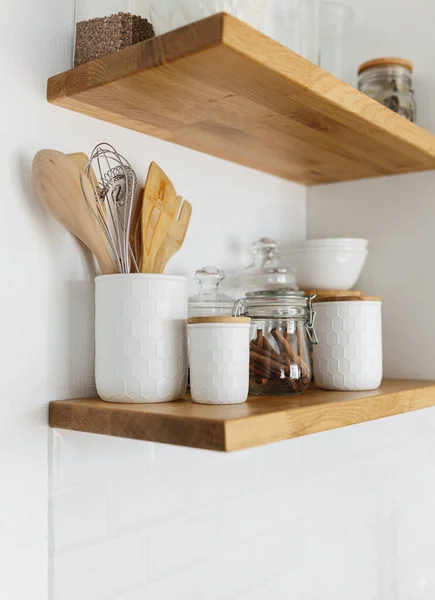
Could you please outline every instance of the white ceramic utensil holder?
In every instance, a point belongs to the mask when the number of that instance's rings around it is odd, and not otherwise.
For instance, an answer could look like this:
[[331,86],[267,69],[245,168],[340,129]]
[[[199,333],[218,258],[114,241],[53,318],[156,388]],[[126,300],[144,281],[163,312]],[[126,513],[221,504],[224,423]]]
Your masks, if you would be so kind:
[[342,301],[315,303],[316,319],[315,325],[319,343],[313,347],[314,378],[316,386],[326,390],[361,391],[377,389],[381,385],[383,371],[382,362],[382,334],[381,301]]
[[189,344],[190,382],[192,398],[196,403],[205,404],[239,404],[247,401],[249,385],[249,358],[250,318],[212,317],[198,317],[189,319]]
[[117,274],[96,277],[96,383],[99,396],[105,401],[127,403],[162,403],[178,399],[186,392],[187,376],[187,313],[188,279],[183,277],[147,274]]

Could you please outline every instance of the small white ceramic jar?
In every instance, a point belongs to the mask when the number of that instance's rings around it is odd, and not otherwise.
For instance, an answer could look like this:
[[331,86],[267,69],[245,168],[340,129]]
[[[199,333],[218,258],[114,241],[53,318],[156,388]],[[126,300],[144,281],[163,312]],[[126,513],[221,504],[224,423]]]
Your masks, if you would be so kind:
[[205,404],[239,404],[247,401],[249,385],[249,363],[250,319],[243,317],[195,317],[188,320],[189,339],[190,382],[192,398],[196,403]]
[[363,298],[344,301],[320,302],[315,304],[316,318],[316,331],[319,344],[313,347],[313,358],[314,378],[316,386],[326,390],[363,391],[376,389],[381,385],[383,371],[382,360],[382,324],[381,311],[382,303],[380,298]]
[[186,391],[187,377],[187,311],[188,281],[186,277],[146,274],[118,274],[96,277],[96,383],[99,396],[105,401],[127,403],[148,403],[167,402],[181,398]]

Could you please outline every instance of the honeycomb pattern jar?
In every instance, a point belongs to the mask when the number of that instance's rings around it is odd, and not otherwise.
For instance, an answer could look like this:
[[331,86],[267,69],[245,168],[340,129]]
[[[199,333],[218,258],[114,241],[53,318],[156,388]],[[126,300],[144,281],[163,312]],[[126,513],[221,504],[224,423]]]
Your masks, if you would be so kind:
[[364,297],[350,301],[337,301],[316,303],[316,331],[318,339],[318,345],[313,348],[314,379],[316,386],[326,390],[363,391],[376,389],[381,385],[383,371],[382,360],[382,336],[381,299],[373,297]]
[[136,403],[154,403],[167,402],[181,398],[186,391],[187,379],[187,307],[188,281],[186,277],[146,274],[117,274],[96,277],[96,378],[97,392],[102,399],[109,402]]
[[188,320],[189,340],[190,381],[192,398],[196,403],[205,404],[239,404],[245,402],[248,396],[249,380],[249,360],[250,318],[220,317],[195,317]]

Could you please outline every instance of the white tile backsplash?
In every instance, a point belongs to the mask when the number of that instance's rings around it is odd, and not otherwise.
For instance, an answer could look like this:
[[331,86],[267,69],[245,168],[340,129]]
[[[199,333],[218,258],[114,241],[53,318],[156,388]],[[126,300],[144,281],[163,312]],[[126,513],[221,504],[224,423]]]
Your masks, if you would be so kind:
[[[97,461],[82,470],[69,467],[71,488],[53,490],[54,524],[54,569],[56,600],[72,600],[77,592],[86,600],[287,600],[291,589],[291,600],[434,600],[435,586],[433,579],[435,518],[431,500],[435,491],[435,443],[428,432],[435,429],[434,409],[413,414],[408,425],[402,416],[227,455],[180,449],[149,444],[131,446],[129,441],[106,439],[109,455],[121,452],[110,477],[107,464]],[[59,430],[54,433],[59,439],[66,438],[70,456],[81,455],[80,444],[92,444],[91,436],[75,436]],[[62,470],[64,444],[54,443],[55,464]],[[109,539],[101,543],[98,537],[103,535],[107,504]],[[80,575],[81,585],[74,583],[72,591],[66,583],[73,572]],[[128,566],[123,562],[127,556],[133,561]],[[152,457],[143,468],[144,456]],[[124,460],[125,474],[119,475]]]
[[54,563],[54,600],[61,600],[112,600],[116,600],[124,594],[144,586],[147,581],[148,547],[146,536],[139,534],[121,537],[55,558]]
[[109,483],[105,481],[89,485],[76,487],[66,490],[60,491],[54,495],[52,504],[54,533],[54,551],[56,555],[105,541],[109,534],[109,497],[108,493]]
[[110,484],[110,517],[111,535],[114,536],[143,528],[156,522],[170,519],[185,510],[187,492],[184,473],[176,468],[165,468],[154,472],[150,471],[113,480]]
[[210,461],[218,454],[214,452],[204,452],[198,449],[179,446],[175,446],[167,444],[151,443],[148,446],[148,461],[149,467],[157,469],[168,466],[174,466],[201,461]]
[[189,566],[193,566],[198,563],[205,560],[217,550],[217,526],[215,513],[211,511],[206,513],[188,517],[153,528],[149,533],[150,565],[150,578],[154,580],[167,576]]
[[233,498],[246,494],[252,489],[255,481],[256,469],[255,463],[245,459],[246,453],[236,453],[228,455],[223,454],[219,455],[213,460],[192,465],[186,473],[187,487],[191,504],[194,509],[206,508],[213,506],[219,506],[229,501]]
[[53,462],[54,489],[67,489],[76,485],[81,485],[140,471],[146,468],[147,464],[146,455],[147,445],[137,440],[127,440],[100,435],[94,435],[72,431],[62,431],[62,435],[55,431],[55,435]]

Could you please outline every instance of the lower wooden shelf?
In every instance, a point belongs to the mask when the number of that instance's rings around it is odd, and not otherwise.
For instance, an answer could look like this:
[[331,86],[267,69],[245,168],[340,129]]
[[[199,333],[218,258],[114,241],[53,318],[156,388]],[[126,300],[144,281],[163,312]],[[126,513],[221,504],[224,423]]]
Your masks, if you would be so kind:
[[50,404],[49,422],[51,427],[71,430],[227,452],[250,448],[288,439],[365,422],[429,407],[435,406],[435,381],[385,380],[379,390],[368,392],[327,392],[315,388],[302,395],[294,397],[284,396],[252,397],[245,404],[233,406],[207,406],[194,404],[188,396],[183,400],[165,404],[139,405],[106,403],[97,398],[55,401]]

